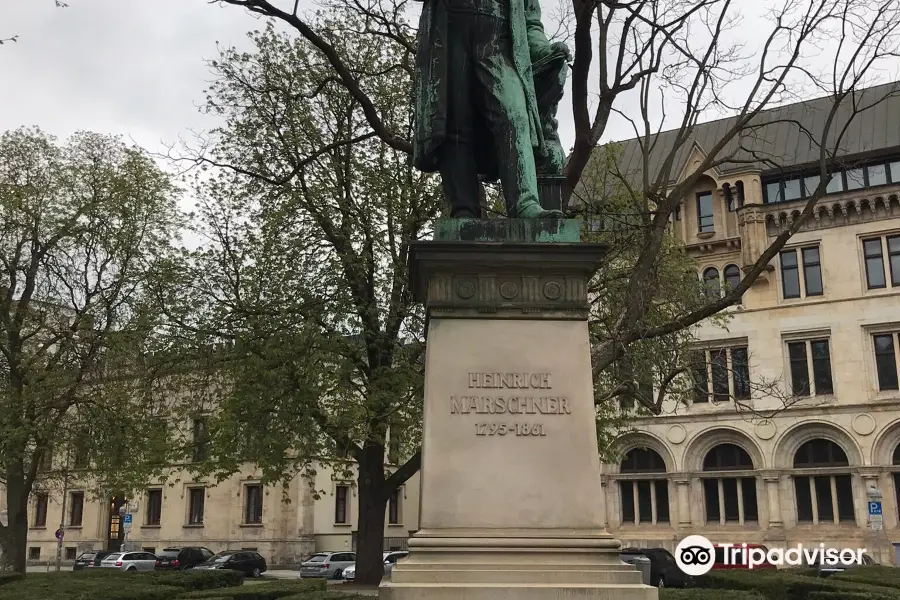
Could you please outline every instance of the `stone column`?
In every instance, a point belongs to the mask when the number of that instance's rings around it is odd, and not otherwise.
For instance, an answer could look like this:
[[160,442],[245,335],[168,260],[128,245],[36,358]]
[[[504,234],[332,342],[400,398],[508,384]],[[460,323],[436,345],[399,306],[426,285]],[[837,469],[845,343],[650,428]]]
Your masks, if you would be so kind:
[[678,529],[687,529],[692,526],[690,504],[690,477],[676,477],[674,481],[676,488],[676,495],[678,506]]
[[780,491],[779,489],[780,475],[772,473],[763,476],[764,487],[768,500],[769,528],[783,528],[783,522],[780,503]]
[[609,508],[610,504],[609,493],[610,495],[609,477],[605,475],[600,475],[601,491],[602,489],[601,497],[603,505],[600,512],[601,521],[599,525],[605,529],[609,527],[610,519]]
[[565,598],[635,600],[657,599],[656,589],[642,585],[639,572],[618,560],[619,543],[606,530],[597,442],[588,327],[587,283],[608,252],[605,245],[580,242],[580,221],[496,220],[444,220],[436,225],[436,240],[410,244],[411,283],[417,300],[425,303],[427,326],[419,531],[409,541],[410,556],[395,566],[390,580],[381,584],[380,595],[385,600],[558,600]]

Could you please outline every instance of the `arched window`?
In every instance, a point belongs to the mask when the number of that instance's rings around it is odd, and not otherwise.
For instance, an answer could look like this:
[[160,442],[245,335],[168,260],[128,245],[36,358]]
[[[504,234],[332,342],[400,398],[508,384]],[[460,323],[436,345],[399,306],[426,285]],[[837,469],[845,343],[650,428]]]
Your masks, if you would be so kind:
[[752,474],[754,467],[751,457],[743,448],[731,443],[724,443],[716,446],[709,451],[704,459],[703,466],[703,473],[729,471],[747,471],[750,476],[703,477],[704,492],[707,523],[716,523],[723,524],[732,522],[741,524],[758,521],[758,509],[755,478]]
[[735,204],[734,191],[730,184],[726,183],[723,186],[723,191],[728,211],[735,211]]
[[648,448],[634,448],[626,454],[620,465],[620,474],[625,476],[619,482],[622,511],[621,516],[623,525],[657,524],[669,522],[668,483],[665,462],[657,452]]
[[737,190],[737,207],[739,208],[744,206],[745,197],[744,192],[744,183],[740,180],[737,181],[735,186]]
[[714,300],[719,298],[721,294],[721,287],[718,270],[712,266],[703,271],[703,275],[704,293],[709,300]]
[[[900,506],[900,471],[895,471],[892,473],[895,490],[895,498],[898,506]],[[895,448],[892,458],[892,465],[895,467],[900,467],[900,443]]]
[[797,510],[798,522],[827,523],[855,522],[852,477],[845,469],[850,465],[847,456],[843,449],[834,442],[824,439],[813,439],[800,446],[794,456],[794,469],[818,469],[818,473],[808,474],[799,474],[794,476]]
[[733,264],[729,264],[724,268],[723,272],[726,288],[726,292],[730,291],[737,287],[741,280],[741,272],[739,267]]

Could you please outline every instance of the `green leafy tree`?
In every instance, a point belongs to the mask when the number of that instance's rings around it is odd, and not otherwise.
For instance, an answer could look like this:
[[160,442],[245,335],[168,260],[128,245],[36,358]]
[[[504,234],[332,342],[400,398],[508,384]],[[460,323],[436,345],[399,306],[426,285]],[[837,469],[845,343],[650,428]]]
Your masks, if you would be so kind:
[[[357,579],[378,582],[383,570],[381,555],[387,501],[417,469],[423,357],[423,312],[413,304],[406,268],[410,243],[423,237],[442,204],[434,179],[412,169],[406,154],[389,146],[369,131],[363,105],[331,76],[315,49],[270,27],[250,35],[254,48],[249,54],[226,48],[211,65],[217,78],[208,92],[206,109],[224,121],[201,145],[201,154],[190,158],[209,170],[198,172],[195,187],[200,203],[197,233],[206,243],[171,264],[171,278],[180,282],[179,294],[162,300],[184,348],[214,347],[207,377],[198,378],[191,394],[195,410],[208,413],[209,455],[199,469],[225,478],[248,461],[261,466],[264,481],[285,483],[329,461],[341,477],[355,469],[358,489]],[[352,43],[367,24],[352,12],[320,15],[331,44],[354,61],[365,92],[391,108],[381,115],[395,129],[408,131],[412,121],[408,53]]]
[[53,489],[61,477],[75,477],[98,488],[113,489],[141,480],[166,461],[153,459],[153,446],[160,441],[148,428],[153,418],[164,416],[165,403],[160,400],[160,377],[165,368],[158,336],[159,314],[155,312],[146,287],[159,257],[165,255],[179,227],[175,187],[146,154],[111,137],[81,132],[62,143],[37,129],[20,129],[0,135],[0,486],[5,492],[7,519],[0,527],[0,546],[5,564],[24,572],[29,497],[34,489]]

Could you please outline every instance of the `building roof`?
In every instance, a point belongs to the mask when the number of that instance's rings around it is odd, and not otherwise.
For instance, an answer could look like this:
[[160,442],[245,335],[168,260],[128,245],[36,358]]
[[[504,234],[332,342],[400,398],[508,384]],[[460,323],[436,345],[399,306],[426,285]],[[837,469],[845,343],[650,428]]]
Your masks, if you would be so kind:
[[[719,173],[753,170],[768,174],[815,163],[819,158],[821,135],[833,105],[833,97],[824,97],[769,109],[761,112],[743,132],[734,138],[718,156],[726,156],[735,151],[735,162],[718,166]],[[854,98],[858,108],[871,107],[853,116],[852,124],[844,134],[838,155],[849,158],[881,153],[900,147],[900,82],[892,82],[857,91],[856,95],[845,99],[838,111],[826,148],[833,147],[836,137],[853,113]],[[696,125],[689,140],[678,149],[670,174],[670,184],[678,179],[695,145],[706,154],[736,122],[737,117],[729,117]],[[643,156],[639,137],[619,142],[623,151],[618,165],[623,174],[640,174]],[[678,129],[658,133],[659,139],[650,157],[649,165],[654,179],[674,146]],[[655,135],[646,140],[647,145],[653,143]]]

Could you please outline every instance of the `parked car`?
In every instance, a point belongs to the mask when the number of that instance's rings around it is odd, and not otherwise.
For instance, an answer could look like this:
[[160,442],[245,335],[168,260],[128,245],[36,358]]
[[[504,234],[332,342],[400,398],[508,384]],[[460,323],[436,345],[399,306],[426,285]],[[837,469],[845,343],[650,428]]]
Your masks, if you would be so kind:
[[168,547],[163,549],[157,556],[156,568],[162,570],[186,570],[204,562],[213,557],[215,553],[204,547],[196,547],[189,546],[185,547]]
[[[749,567],[744,558],[745,552],[740,552],[731,555],[734,559],[729,558],[726,565],[725,553],[727,549],[715,544],[715,560],[712,568],[717,570],[726,569],[748,569]],[[753,566],[754,570],[767,569],[774,569],[778,567],[766,560],[761,564]],[[768,553],[768,547],[758,544],[747,544],[747,550],[757,548],[762,550],[763,552]],[[733,547],[728,549],[731,553],[736,549]]]
[[205,570],[224,569],[240,571],[249,577],[258,577],[267,570],[267,564],[264,558],[258,552],[242,550],[232,550],[228,551],[224,551],[214,555],[204,562],[194,567],[197,570]]
[[341,579],[346,568],[354,564],[355,560],[355,553],[349,552],[326,552],[315,554],[305,561],[301,563],[301,577],[308,578],[313,578],[322,577],[330,579]]
[[99,567],[103,559],[112,553],[108,551],[87,551],[78,556],[75,561],[73,567],[73,571],[77,571],[89,568]]
[[116,552],[110,554],[103,558],[100,564],[100,568],[113,568],[128,572],[143,571],[150,571],[154,570],[156,562],[156,555],[146,552]]
[[860,566],[873,566],[878,564],[869,554],[862,554],[862,565],[845,565],[841,564],[833,565],[827,565],[821,562],[810,566],[817,568],[819,577],[828,577],[833,574],[845,571],[845,570],[857,568]]
[[[407,551],[393,551],[383,553],[384,567],[384,572],[385,576],[389,576],[391,574],[393,567],[397,561],[408,556],[409,552]],[[351,581],[355,580],[355,574],[356,566],[355,563],[345,568],[342,575],[345,580]]]
[[673,555],[668,551],[662,548],[625,548],[620,551],[620,557],[624,562],[630,556],[643,556],[650,560],[650,584],[656,587],[685,587],[691,583],[691,578],[682,571],[678,566]]

